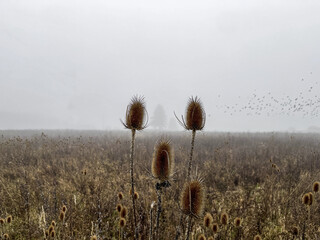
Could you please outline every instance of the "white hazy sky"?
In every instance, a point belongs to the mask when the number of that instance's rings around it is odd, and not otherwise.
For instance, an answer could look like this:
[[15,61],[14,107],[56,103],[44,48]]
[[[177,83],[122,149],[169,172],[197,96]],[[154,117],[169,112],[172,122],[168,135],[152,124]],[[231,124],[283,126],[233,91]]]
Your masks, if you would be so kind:
[[230,131],[265,131],[295,129],[306,129],[310,126],[320,126],[320,24],[320,0],[213,0],[201,1],[179,0],[116,0],[112,1],[104,0],[0,0],[0,129],[50,128],[97,129],[122,129],[120,118],[124,117],[126,106],[134,94],[144,95],[150,117],[158,103],[164,107],[169,121],[173,116],[173,110],[178,114],[184,113],[187,100],[192,94],[201,98],[207,113],[207,130]]

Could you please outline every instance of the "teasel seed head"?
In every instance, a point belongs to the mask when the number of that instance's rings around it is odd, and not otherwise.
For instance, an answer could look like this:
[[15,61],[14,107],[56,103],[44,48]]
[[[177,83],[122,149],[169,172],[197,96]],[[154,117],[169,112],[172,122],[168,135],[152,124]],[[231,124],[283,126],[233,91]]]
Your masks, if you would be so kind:
[[50,225],[48,229],[49,234],[52,234],[50,233],[54,230],[54,226],[52,225]]
[[56,234],[54,229],[50,234],[51,237],[54,238]]
[[313,183],[313,191],[315,192],[319,192],[320,183],[317,181]]
[[119,225],[121,228],[122,228],[126,226],[126,219],[124,218],[120,218]]
[[60,212],[59,219],[63,222],[65,218],[65,212],[61,211]]
[[234,225],[237,227],[240,227],[242,222],[241,219],[242,218],[236,217],[234,221]]
[[312,192],[309,192],[309,200],[308,205],[312,205],[313,203],[313,201],[314,197]]
[[138,192],[135,191],[134,194],[134,198],[135,200],[139,199],[139,195]]
[[116,209],[119,213],[120,213],[122,209],[122,205],[121,204],[117,204]]
[[123,193],[121,192],[119,192],[118,195],[119,200],[122,200],[123,198]]
[[212,230],[215,235],[219,230],[219,225],[216,223],[215,222],[212,226]]
[[62,210],[65,214],[67,210],[67,207],[64,205],[62,206]]
[[220,220],[222,225],[228,225],[229,218],[227,213],[225,212],[224,211],[221,215],[221,216]]
[[49,231],[47,230],[46,229],[45,234],[46,238],[49,237]]
[[9,235],[7,233],[3,235],[4,239],[9,239]]
[[160,140],[156,145],[154,151],[152,165],[152,172],[153,176],[161,181],[163,181],[167,180],[172,176],[174,164],[174,151],[171,145],[169,140]]
[[6,220],[9,225],[12,221],[12,216],[10,215],[6,217],[8,218]]
[[6,221],[2,218],[0,218],[0,223],[2,226],[5,222]]
[[203,210],[204,202],[204,198],[205,192],[204,187],[201,181],[197,180],[193,180],[185,185],[182,192],[180,202],[182,212],[190,216],[198,218],[202,214]]
[[293,226],[292,230],[292,234],[296,236],[299,234],[299,230],[297,226]]
[[182,121],[177,118],[180,124],[187,130],[201,130],[204,128],[206,119],[206,115],[201,102],[199,98],[197,97],[191,97],[188,102],[185,116],[185,120],[182,116]]
[[309,198],[310,200],[309,195],[307,192],[306,194],[304,194],[302,199],[302,203],[306,205],[309,205]]
[[144,98],[140,96],[134,96],[131,100],[130,104],[127,107],[125,122],[125,123],[122,122],[125,127],[125,128],[133,130],[143,130],[147,125],[147,112],[145,106]]
[[122,218],[126,218],[128,212],[127,207],[122,207],[120,214],[121,219]]
[[198,240],[206,240],[206,238],[204,234],[200,234],[198,237]]
[[51,224],[54,228],[56,226],[56,222],[53,220],[52,220]]
[[210,227],[213,221],[213,218],[211,214],[210,213],[206,213],[204,217],[204,226],[208,228]]
[[255,235],[254,240],[262,240],[262,237],[259,235]]

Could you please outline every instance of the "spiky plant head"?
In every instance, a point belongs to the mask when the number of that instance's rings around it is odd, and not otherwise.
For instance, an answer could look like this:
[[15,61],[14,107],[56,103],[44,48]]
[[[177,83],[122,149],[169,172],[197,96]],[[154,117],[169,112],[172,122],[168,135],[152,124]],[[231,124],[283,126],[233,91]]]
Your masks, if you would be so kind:
[[200,100],[198,97],[191,97],[188,102],[186,110],[185,119],[182,116],[182,121],[178,120],[181,125],[187,130],[201,130],[204,128],[206,119],[206,115],[204,109]]
[[204,226],[208,228],[210,227],[213,221],[213,217],[212,216],[210,213],[206,213],[204,217],[204,221],[203,219],[204,223]]
[[237,227],[240,227],[242,222],[241,219],[242,218],[236,217],[234,221],[234,225]]
[[121,192],[119,192],[118,195],[119,200],[122,200],[123,198],[123,193]]
[[59,219],[63,222],[65,218],[65,212],[61,211],[60,212]]
[[49,237],[49,231],[47,229],[45,232],[45,236],[48,237]]
[[52,225],[50,225],[48,229],[49,234],[52,234],[50,233],[54,230],[54,226]]
[[181,196],[180,204],[181,206],[182,212],[190,216],[198,218],[202,214],[203,210],[204,202],[204,198],[205,192],[204,187],[201,181],[199,180],[193,180],[192,182],[186,183],[183,189]]
[[6,221],[2,218],[0,218],[0,223],[2,226],[5,222]]
[[120,214],[121,218],[126,218],[128,212],[127,207],[124,206],[124,208],[123,206],[120,212]]
[[124,218],[120,218],[119,225],[121,228],[122,228],[126,226],[126,219]]
[[309,194],[307,193],[303,195],[302,199],[302,203],[306,205],[309,205]]
[[200,240],[206,240],[206,238],[204,234],[200,234],[197,239]]
[[120,213],[122,209],[122,205],[121,204],[117,204],[116,209],[119,213]]
[[153,176],[161,181],[163,181],[167,180],[172,176],[174,164],[174,151],[171,145],[169,140],[165,140],[161,139],[156,145],[154,151],[152,165],[152,172]]
[[293,226],[292,230],[292,234],[295,236],[297,236],[299,233],[299,228],[297,226]]
[[262,240],[262,237],[259,235],[255,235],[254,238],[254,240]]
[[12,216],[11,215],[7,216],[7,220],[6,218],[7,223],[9,223],[9,225],[12,221]]
[[125,119],[125,123],[122,122],[124,126],[128,129],[135,130],[143,130],[147,125],[147,114],[145,104],[144,97],[138,96],[134,96],[131,100],[130,104],[127,107],[126,115]]
[[53,220],[52,220],[51,224],[54,228],[56,226],[56,222]]
[[319,192],[320,183],[317,181],[313,183],[313,191],[315,192]]
[[65,214],[67,210],[67,209],[66,205],[64,205],[62,206],[62,210]]
[[313,203],[313,201],[314,197],[312,192],[307,193],[309,194],[309,200],[308,205],[312,205]]
[[55,230],[54,229],[50,234],[50,235],[53,239],[56,235]]
[[4,239],[9,239],[9,236],[6,232],[3,236]]
[[221,215],[220,220],[222,225],[228,225],[229,219],[229,217],[227,213],[225,212],[224,211]]
[[134,198],[135,200],[139,199],[139,195],[138,192],[134,192]]
[[217,223],[213,223],[212,228],[213,233],[216,234],[219,230],[219,225]]

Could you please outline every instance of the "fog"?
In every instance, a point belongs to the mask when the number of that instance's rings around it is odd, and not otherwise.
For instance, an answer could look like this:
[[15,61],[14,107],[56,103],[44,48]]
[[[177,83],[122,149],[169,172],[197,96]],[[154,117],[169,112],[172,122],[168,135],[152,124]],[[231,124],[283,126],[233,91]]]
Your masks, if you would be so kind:
[[317,129],[320,125],[320,44],[320,2],[316,0],[299,0],[267,1],[255,0],[233,1],[229,0],[197,1],[153,1],[147,0],[129,1],[119,0],[115,1],[99,0],[92,1],[76,0],[1,0],[0,5],[0,129],[98,129],[107,130],[124,129],[119,119],[124,118],[127,105],[133,95],[144,95],[150,119],[157,106],[162,105],[168,123],[165,129],[183,130],[174,119],[174,112],[179,116],[185,112],[186,104],[190,96],[200,96],[207,115],[206,131],[296,131]]

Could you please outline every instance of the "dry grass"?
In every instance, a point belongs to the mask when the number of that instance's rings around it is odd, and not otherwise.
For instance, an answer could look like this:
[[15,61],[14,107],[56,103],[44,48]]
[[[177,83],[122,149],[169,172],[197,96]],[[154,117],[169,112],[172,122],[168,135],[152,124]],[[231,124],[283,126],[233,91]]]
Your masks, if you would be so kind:
[[[0,226],[0,235],[8,234],[11,239],[43,239],[52,222],[55,221],[54,231],[55,239],[89,239],[95,236],[99,239],[130,239],[132,235],[132,208],[130,196],[129,152],[130,140],[129,133],[101,132],[50,132],[46,135],[33,132],[11,132],[5,131],[0,139],[0,217],[6,221]],[[195,145],[193,172],[201,173],[206,191],[204,212],[212,215],[214,223],[219,223],[219,232],[214,234],[211,227],[205,228],[202,217],[194,221],[192,236],[196,240],[201,234],[222,239],[252,239],[259,234],[263,239],[302,239],[303,234],[307,240],[320,238],[318,230],[320,217],[319,192],[313,193],[313,204],[305,206],[301,200],[303,195],[312,191],[313,183],[320,180],[320,166],[319,135],[285,134],[222,134],[198,133]],[[135,191],[140,195],[136,202],[138,227],[140,239],[149,239],[150,227],[150,206],[153,201],[157,201],[156,184],[150,173],[154,146],[159,139],[158,134],[146,131],[137,134],[135,160]],[[190,133],[168,134],[175,151],[175,172],[169,188],[165,188],[162,193],[161,234],[160,239],[173,239],[180,220],[179,199],[185,182],[188,154],[190,146]],[[124,221],[117,210],[117,204],[121,204],[128,212]],[[223,226],[220,222],[221,213],[227,213],[229,217],[228,225]],[[241,218],[241,226],[235,226],[234,221],[237,217]],[[8,216],[12,216],[11,224],[6,222]],[[186,228],[185,218],[181,227]],[[124,198],[119,199],[119,191]]]

